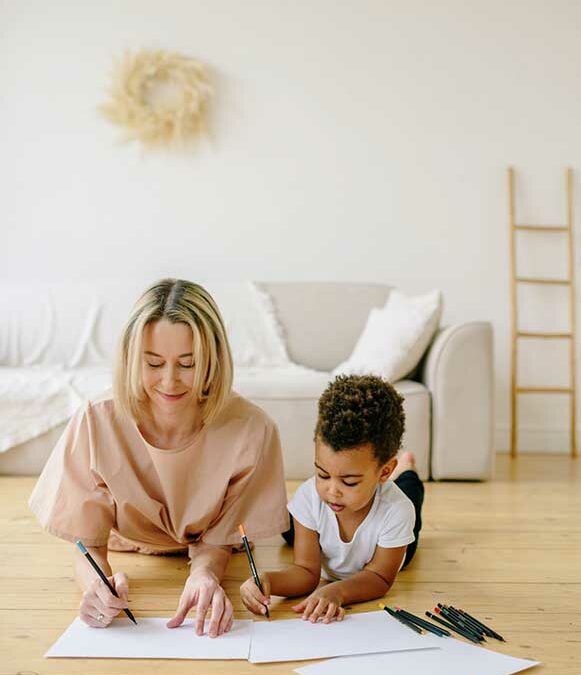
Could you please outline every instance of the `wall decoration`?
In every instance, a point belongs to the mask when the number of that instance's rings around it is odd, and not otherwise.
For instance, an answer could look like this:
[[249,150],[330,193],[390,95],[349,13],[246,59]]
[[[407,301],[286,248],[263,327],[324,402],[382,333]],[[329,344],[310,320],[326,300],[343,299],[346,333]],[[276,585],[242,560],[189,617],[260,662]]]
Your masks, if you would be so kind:
[[206,121],[208,105],[213,92],[206,68],[199,60],[179,54],[158,50],[142,50],[136,53],[128,52],[115,62],[108,101],[100,106],[100,111],[113,123],[125,130],[124,140],[138,140],[148,147],[180,145],[194,137],[207,133]]

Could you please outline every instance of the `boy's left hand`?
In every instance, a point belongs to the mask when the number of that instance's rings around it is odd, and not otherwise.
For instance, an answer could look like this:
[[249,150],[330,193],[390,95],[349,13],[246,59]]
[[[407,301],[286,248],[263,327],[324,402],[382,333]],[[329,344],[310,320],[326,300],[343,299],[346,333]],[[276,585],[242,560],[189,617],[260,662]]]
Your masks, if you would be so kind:
[[321,617],[324,623],[328,623],[334,620],[340,621],[344,618],[345,612],[344,608],[341,606],[343,601],[341,595],[332,583],[317,589],[306,598],[291,608],[296,612],[303,612],[302,620],[310,620],[313,624]]

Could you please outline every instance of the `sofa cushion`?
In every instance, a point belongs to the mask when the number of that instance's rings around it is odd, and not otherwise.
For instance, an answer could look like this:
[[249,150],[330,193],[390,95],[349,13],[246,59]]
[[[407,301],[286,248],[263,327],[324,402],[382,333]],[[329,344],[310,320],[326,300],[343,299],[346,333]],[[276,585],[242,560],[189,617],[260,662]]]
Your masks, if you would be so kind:
[[334,369],[333,375],[348,374],[374,374],[393,382],[403,379],[415,369],[432,339],[439,324],[441,313],[441,295],[438,290],[421,296],[409,297],[393,289],[384,308],[371,310],[365,327],[350,357]]
[[289,356],[293,362],[316,370],[329,372],[348,357],[364,326],[371,308],[384,306],[390,290],[388,285],[347,282],[271,282],[259,284],[271,296],[280,323],[283,327]]
[[234,376],[234,389],[239,393],[249,399],[270,399],[275,400],[298,399],[307,399],[318,398],[329,382],[333,379],[330,373],[314,370],[293,364],[284,367],[276,368],[236,368]]

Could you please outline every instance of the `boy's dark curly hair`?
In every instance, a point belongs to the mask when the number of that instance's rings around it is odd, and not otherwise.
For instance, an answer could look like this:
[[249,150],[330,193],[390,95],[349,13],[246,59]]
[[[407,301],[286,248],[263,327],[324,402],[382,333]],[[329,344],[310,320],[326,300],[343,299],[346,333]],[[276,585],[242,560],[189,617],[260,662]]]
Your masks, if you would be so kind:
[[389,383],[376,376],[344,376],[339,376],[330,383],[319,399],[318,416],[315,435],[335,451],[347,450],[367,443],[371,444],[375,456],[380,464],[384,464],[396,455],[400,445],[405,426],[405,416],[403,408],[403,399]]

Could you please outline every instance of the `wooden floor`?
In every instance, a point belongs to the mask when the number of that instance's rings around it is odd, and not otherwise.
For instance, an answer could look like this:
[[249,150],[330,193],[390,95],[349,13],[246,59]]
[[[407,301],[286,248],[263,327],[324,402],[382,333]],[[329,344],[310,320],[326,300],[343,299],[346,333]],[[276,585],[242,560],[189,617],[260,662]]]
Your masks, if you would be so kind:
[[[495,480],[487,483],[427,483],[423,530],[418,553],[409,570],[402,572],[388,597],[391,601],[419,614],[440,601],[456,604],[489,621],[507,640],[506,644],[490,641],[489,647],[515,656],[539,659],[545,664],[530,673],[577,675],[581,674],[581,462],[562,457],[524,456],[512,462],[507,456],[498,456]],[[75,617],[80,597],[71,576],[72,546],[42,533],[26,508],[26,500],[34,483],[34,478],[1,477],[0,490],[0,675],[23,673],[84,673],[88,675],[108,673],[239,673],[290,673],[297,663],[256,666],[243,662],[80,660],[44,659],[42,655]],[[127,571],[131,580],[130,605],[137,616],[172,616],[186,572],[186,559],[141,556],[134,554],[112,554],[113,567]],[[289,550],[278,537],[257,544],[256,558],[259,568],[282,567],[291,558]],[[249,573],[244,555],[235,555],[224,584],[236,608],[236,618],[251,618],[239,602],[238,585]],[[272,612],[274,619],[294,618],[289,601],[276,600]],[[367,611],[377,608],[376,601],[352,607],[352,611]]]

